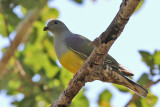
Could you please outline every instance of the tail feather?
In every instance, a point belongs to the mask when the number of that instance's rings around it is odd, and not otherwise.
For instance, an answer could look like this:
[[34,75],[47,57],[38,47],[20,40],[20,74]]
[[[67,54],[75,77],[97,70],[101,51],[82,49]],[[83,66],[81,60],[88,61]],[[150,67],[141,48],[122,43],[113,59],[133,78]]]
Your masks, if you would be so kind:
[[120,64],[118,64],[119,70],[120,71],[125,75],[128,76],[134,76],[134,74],[127,68]]
[[142,86],[137,83],[136,83],[128,78],[126,78],[131,85],[126,85],[126,87],[130,89],[136,93],[137,94],[143,97],[147,97],[148,92],[147,89],[146,89]]
[[107,73],[110,75],[107,75],[111,78],[112,78],[110,82],[117,84],[122,85],[128,88],[133,91],[137,94],[143,97],[147,97],[148,92],[144,87],[133,81],[126,76],[118,70],[114,68],[112,68],[112,70]]

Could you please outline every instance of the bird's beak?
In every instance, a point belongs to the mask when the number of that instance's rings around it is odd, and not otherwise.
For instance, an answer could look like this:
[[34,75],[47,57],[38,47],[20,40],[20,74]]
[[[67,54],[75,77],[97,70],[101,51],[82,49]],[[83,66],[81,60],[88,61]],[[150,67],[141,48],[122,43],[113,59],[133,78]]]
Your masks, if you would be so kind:
[[44,27],[43,31],[44,30],[45,31],[49,29],[51,27],[48,26]]

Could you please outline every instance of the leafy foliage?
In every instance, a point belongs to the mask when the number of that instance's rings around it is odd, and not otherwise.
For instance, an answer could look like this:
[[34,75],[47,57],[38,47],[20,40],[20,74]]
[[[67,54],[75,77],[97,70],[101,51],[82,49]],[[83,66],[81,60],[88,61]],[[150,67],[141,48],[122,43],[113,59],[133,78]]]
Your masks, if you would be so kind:
[[72,0],[75,2],[79,4],[82,4],[84,0]]
[[157,96],[156,96],[151,93],[150,93],[147,98],[143,99],[145,98],[140,98],[136,99],[134,103],[131,103],[131,107],[140,107],[138,106],[143,107],[153,107],[156,103],[158,99]]
[[142,56],[142,61],[144,61],[149,67],[153,67],[154,65],[153,61],[153,57],[149,52],[143,51],[139,51]]
[[[39,107],[41,104],[45,107],[51,106],[52,102],[56,100],[67,85],[73,74],[72,74],[63,68],[57,66],[57,59],[55,53],[53,44],[54,42],[54,37],[43,31],[43,27],[45,26],[45,22],[50,19],[56,19],[59,15],[59,11],[55,8],[51,8],[46,5],[42,11],[37,21],[33,25],[33,29],[29,37],[22,50],[16,52],[14,57],[11,58],[9,62],[6,70],[8,71],[1,80],[0,86],[0,90],[5,89],[7,90],[7,94],[10,95],[15,96],[21,93],[25,96],[21,101],[13,100],[12,104],[22,107]],[[7,37],[7,29],[10,35],[15,30],[19,23],[22,19],[18,17],[17,18],[18,14],[13,11],[17,6],[20,7],[22,13],[24,17],[29,10],[36,8],[41,8],[44,0],[38,0],[40,1],[34,0],[35,1],[29,0],[30,1],[22,0],[18,0],[16,1],[10,0],[4,1],[1,2],[3,11],[1,11],[0,16],[0,26],[1,28],[0,33],[3,37]],[[82,102],[86,102],[84,107],[88,107],[89,103],[87,99],[84,95],[84,90],[77,95],[72,105],[78,106]],[[35,78],[37,74],[40,78]]]
[[100,94],[99,99],[99,101],[98,102],[100,107],[111,107],[110,101],[112,97],[112,95],[110,91],[109,90],[105,90]]
[[142,61],[150,68],[150,72],[152,76],[157,75],[155,74],[160,74],[160,51],[155,50],[154,54],[152,54],[146,51],[139,51],[142,56]]
[[84,96],[83,95],[85,90],[83,88],[83,90],[79,92],[77,96],[73,99],[73,104],[72,102],[71,107],[89,107],[89,103],[86,97]]
[[113,84],[119,91],[124,92],[130,92],[128,91],[130,90],[125,87],[121,85]]

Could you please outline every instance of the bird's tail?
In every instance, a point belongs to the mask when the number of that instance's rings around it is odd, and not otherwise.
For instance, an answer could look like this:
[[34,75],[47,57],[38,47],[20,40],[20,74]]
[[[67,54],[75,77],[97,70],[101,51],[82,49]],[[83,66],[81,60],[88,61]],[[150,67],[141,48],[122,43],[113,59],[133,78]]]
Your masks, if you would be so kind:
[[112,67],[112,70],[108,71],[108,73],[109,77],[114,78],[111,82],[114,83],[122,85],[133,91],[137,94],[143,97],[147,97],[148,92],[144,87],[133,81],[118,70]]
[[130,84],[131,85],[127,84],[123,86],[125,86],[133,91],[137,94],[143,97],[147,97],[148,92],[147,89],[146,89],[142,86],[137,83],[136,83],[127,77],[125,77]]

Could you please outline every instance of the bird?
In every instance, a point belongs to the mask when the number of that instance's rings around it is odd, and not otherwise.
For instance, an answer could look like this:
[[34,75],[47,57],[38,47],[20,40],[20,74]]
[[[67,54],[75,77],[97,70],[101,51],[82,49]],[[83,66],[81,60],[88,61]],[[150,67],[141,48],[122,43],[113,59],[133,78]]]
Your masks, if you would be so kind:
[[[46,31],[50,31],[54,36],[54,46],[56,54],[57,57],[62,66],[74,74],[80,69],[85,61],[90,55],[92,52],[94,48],[94,46],[92,45],[88,45],[92,42],[90,40],[83,36],[78,34],[72,33],[68,28],[62,21],[58,20],[50,20],[47,24],[47,26],[42,30]],[[117,62],[113,57],[108,54],[107,53],[105,60],[104,59],[104,63],[106,66],[110,66],[113,70],[110,73],[112,74],[110,78],[111,79],[110,82],[113,83],[117,84],[122,85],[133,91],[137,94],[142,97],[147,97],[148,91],[142,86],[135,82],[131,80],[128,76],[133,76],[134,74],[128,69]]]

